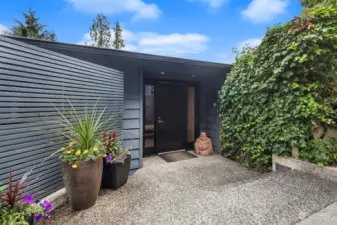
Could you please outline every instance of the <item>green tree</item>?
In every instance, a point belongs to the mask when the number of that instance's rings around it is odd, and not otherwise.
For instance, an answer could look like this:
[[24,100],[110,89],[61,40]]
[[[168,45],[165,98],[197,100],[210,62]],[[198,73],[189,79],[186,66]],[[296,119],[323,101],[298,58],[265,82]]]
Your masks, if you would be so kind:
[[93,42],[94,42],[93,46],[104,48],[110,48],[111,46],[111,38],[110,23],[105,15],[101,13],[99,13],[93,21],[93,23],[90,29],[90,36]]
[[125,47],[124,41],[122,35],[123,30],[122,29],[120,25],[119,21],[117,21],[115,27],[114,29],[113,27],[114,33],[114,38],[113,45],[114,49],[118,49],[117,50],[121,49]]
[[301,0],[301,5],[306,8],[309,8],[321,3],[322,3],[326,0]]
[[45,29],[46,25],[41,24],[38,17],[36,17],[35,11],[33,11],[31,7],[28,9],[28,13],[23,13],[24,18],[24,22],[18,21],[20,20],[15,19],[16,25],[15,25],[11,28],[11,32],[7,32],[6,34],[10,35],[23,37],[41,40],[45,40],[54,41],[56,40],[56,34]]

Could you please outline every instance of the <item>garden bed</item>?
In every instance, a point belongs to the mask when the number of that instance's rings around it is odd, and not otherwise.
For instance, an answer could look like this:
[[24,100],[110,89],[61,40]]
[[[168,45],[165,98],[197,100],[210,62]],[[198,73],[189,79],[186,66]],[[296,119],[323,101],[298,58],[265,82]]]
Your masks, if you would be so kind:
[[332,181],[337,182],[337,169],[336,167],[324,166],[326,167],[319,166],[315,164],[300,160],[290,157],[282,157],[274,155],[273,155],[272,159],[273,163],[273,171],[280,171],[282,172],[288,170],[296,170],[307,173],[315,175],[319,177],[327,179]]

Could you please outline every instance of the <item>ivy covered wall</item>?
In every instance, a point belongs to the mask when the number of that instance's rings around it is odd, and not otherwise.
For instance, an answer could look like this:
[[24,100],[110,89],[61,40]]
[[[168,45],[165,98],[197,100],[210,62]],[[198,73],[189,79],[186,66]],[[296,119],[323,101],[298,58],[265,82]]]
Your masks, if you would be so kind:
[[312,144],[312,136],[311,131],[315,124],[335,124],[336,118],[336,93],[337,63],[337,1],[330,0],[310,8],[305,9],[300,16],[285,24],[279,24],[267,30],[266,34],[260,46],[254,49],[245,48],[238,56],[228,77],[219,93],[218,108],[222,122],[221,137],[223,152],[225,156],[234,158],[247,165],[260,169],[267,169],[271,164],[271,154],[286,155],[291,155],[292,145],[303,149]]

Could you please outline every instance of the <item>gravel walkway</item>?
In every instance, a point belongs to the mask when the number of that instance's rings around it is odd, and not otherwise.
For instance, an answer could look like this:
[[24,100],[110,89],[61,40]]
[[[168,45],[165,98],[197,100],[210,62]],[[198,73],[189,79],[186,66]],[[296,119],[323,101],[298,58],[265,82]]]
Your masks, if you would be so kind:
[[90,209],[79,212],[72,212],[67,205],[55,213],[53,224],[73,225],[82,224],[110,225],[114,224],[123,225],[143,224],[148,225],[217,224],[293,224],[304,219],[312,214],[337,200],[337,184],[332,182],[297,172],[279,173],[273,173],[265,175],[250,171],[238,164],[219,156],[210,157],[203,157],[172,163],[166,163],[158,157],[145,159],[144,168],[135,173],[124,187],[116,191],[105,190],[101,192],[96,205]]

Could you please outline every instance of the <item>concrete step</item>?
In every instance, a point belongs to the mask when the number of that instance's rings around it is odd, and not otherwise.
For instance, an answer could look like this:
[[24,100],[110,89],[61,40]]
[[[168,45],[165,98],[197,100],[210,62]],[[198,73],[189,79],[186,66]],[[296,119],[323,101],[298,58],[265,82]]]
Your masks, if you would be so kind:
[[151,180],[155,180],[158,182],[164,182],[184,186],[187,188],[198,188],[207,190],[207,187],[216,187],[231,183],[253,178],[261,175],[262,174],[255,171],[249,170],[245,167],[237,163],[217,155],[209,157],[204,157],[200,156],[197,158],[175,162],[169,163],[152,163],[152,165],[142,168],[133,175],[133,178],[142,177],[141,179]]
[[269,173],[259,174],[255,176],[245,177],[245,179],[243,179],[236,181],[230,182],[226,184],[217,186],[211,185],[209,185],[201,187],[202,190],[217,192],[221,192],[220,193],[227,189],[238,187],[245,184],[253,182],[258,180],[265,179],[271,176],[274,176],[275,174],[276,173],[273,172]]
[[[185,185],[180,185],[161,181],[157,182],[153,181],[149,182],[142,179],[133,179],[123,188],[115,192],[108,194],[109,198],[105,200],[123,204],[130,209],[128,216],[120,216],[125,214],[124,209],[112,208],[111,217],[115,218],[119,217],[117,221],[107,218],[104,224],[108,224],[114,221],[118,224],[182,224],[186,225],[203,224],[264,224],[268,225],[275,224],[283,224],[285,225],[294,224],[329,205],[337,200],[337,184],[332,182],[309,175],[294,171],[285,173],[272,173],[250,182],[244,182],[240,184],[232,185],[226,185],[219,187],[219,191],[209,191],[194,187],[187,188]],[[123,200],[128,193],[128,200]]]
[[313,214],[307,218],[296,224],[297,225],[316,225],[320,224],[325,225],[336,225],[337,223],[337,202],[334,202],[334,203],[319,211]]
[[[337,184],[332,182],[299,172],[292,171],[285,173],[272,173],[250,182],[245,181],[241,183],[231,184],[220,187],[218,191],[208,191],[192,188],[187,191],[185,187],[171,184],[161,184],[165,191],[164,198],[168,198],[172,202],[180,202],[176,199],[182,198],[185,203],[180,203],[179,207],[171,207],[172,212],[193,206],[196,214],[191,215],[189,219],[185,220],[183,224],[202,224],[211,221],[221,224],[293,224],[302,220],[329,205],[337,200]],[[171,219],[176,218],[180,213],[171,215]],[[169,189],[175,192],[170,194]],[[182,195],[176,194],[183,191]],[[210,214],[205,212],[212,212]]]
[[[95,206],[87,210],[67,215],[67,210],[60,214],[65,215],[53,224],[79,224],[83,225],[100,224],[109,224],[134,225],[138,224],[165,225],[176,225],[227,224],[234,225],[239,224],[286,225],[295,224],[326,207],[337,200],[337,183],[299,172],[291,171],[284,173],[272,173],[263,175],[250,171],[236,163],[218,156],[201,159],[193,159],[170,164],[162,164],[142,169],[131,177],[126,185],[116,191],[105,190],[101,193]],[[214,189],[207,189],[212,185]]]
[[[180,206],[183,208],[189,205],[198,205],[206,211],[211,207],[215,210],[212,215],[203,214],[199,209],[200,216],[196,216],[197,220],[189,218],[195,224],[202,223],[206,221],[217,221],[223,224],[293,224],[304,219],[314,213],[322,209],[337,200],[337,184],[333,182],[300,172],[292,171],[284,173],[277,173],[275,172],[262,175],[251,171],[234,162],[216,158],[206,162],[203,160],[203,167],[199,167],[201,162],[192,161],[181,164],[181,167],[173,164],[165,166],[165,169],[156,172],[155,168],[144,171],[139,174],[139,178],[143,179],[143,176],[155,178],[157,184],[158,192],[165,192],[165,194],[159,194],[158,198],[169,198],[173,203],[181,195],[176,193],[184,192],[184,197],[179,198],[186,198],[187,204]],[[198,168],[204,168],[205,172],[200,170],[196,173],[194,165]],[[174,190],[175,194],[170,195],[170,190]],[[193,203],[190,202],[189,198],[194,198]],[[186,220],[185,224],[193,224]],[[178,210],[172,207],[171,211]],[[207,205],[212,203],[212,207]],[[215,171],[211,168],[217,168]]]

